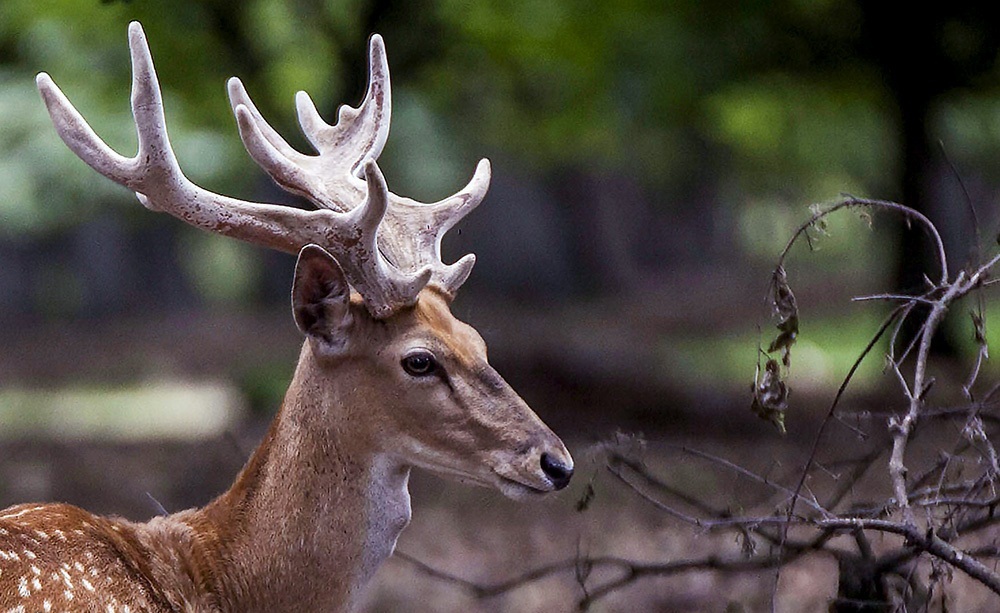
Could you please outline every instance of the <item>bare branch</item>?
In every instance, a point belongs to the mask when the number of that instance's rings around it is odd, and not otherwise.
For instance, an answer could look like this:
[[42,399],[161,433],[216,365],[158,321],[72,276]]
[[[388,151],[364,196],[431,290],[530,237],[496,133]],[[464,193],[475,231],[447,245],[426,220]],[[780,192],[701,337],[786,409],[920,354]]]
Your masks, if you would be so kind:
[[[772,554],[752,558],[711,556],[650,564],[610,556],[589,558],[585,561],[595,569],[620,572],[619,577],[603,583],[584,596],[579,605],[581,609],[585,609],[595,602],[641,579],[655,577],[663,577],[701,571],[734,572],[755,572],[785,564],[809,552],[803,551],[784,556]],[[580,560],[572,558],[539,567],[508,580],[493,584],[484,584],[468,580],[436,568],[404,552],[397,550],[393,557],[409,564],[421,572],[435,579],[458,586],[479,599],[493,597],[515,590],[557,574],[575,572]]]
[[892,301],[915,302],[930,305],[936,304],[934,300],[921,296],[915,296],[903,294],[880,294],[861,296],[856,296],[850,299],[853,302],[881,301]]
[[943,242],[937,229],[931,221],[921,213],[907,206],[888,201],[860,198],[848,195],[842,201],[819,211],[813,214],[811,218],[800,226],[793,234],[779,256],[777,266],[783,266],[785,259],[791,248],[801,235],[823,218],[841,209],[853,207],[864,207],[876,209],[883,209],[902,214],[907,218],[918,221],[931,236],[935,244],[937,252],[938,264],[941,271],[941,285],[947,281],[948,267]]
[[952,303],[979,286],[982,278],[988,270],[1000,260],[1000,255],[993,258],[970,276],[963,271],[958,273],[955,280],[946,286],[946,291],[933,306],[924,323],[919,334],[919,344],[911,389],[913,390],[905,416],[890,419],[890,432],[893,441],[889,464],[890,479],[897,501],[900,505],[906,522],[911,525],[916,526],[916,519],[909,504],[906,485],[907,469],[905,463],[906,446],[924,403],[924,394],[928,387],[927,364],[933,337],[946,312]]
[[[673,446],[684,452],[720,465],[728,469],[790,496],[792,501],[791,505],[789,509],[789,515],[793,512],[795,501],[799,497],[796,491],[794,491],[767,478],[758,475],[723,458],[698,450],[683,446]],[[833,515],[813,500],[805,499],[801,499],[807,501],[807,504],[824,516],[831,516]]]
[[653,498],[640,489],[637,485],[633,483],[619,470],[613,465],[609,464],[607,468],[609,472],[642,499],[668,515],[686,523],[701,527],[707,527],[703,520],[693,516],[688,515]]

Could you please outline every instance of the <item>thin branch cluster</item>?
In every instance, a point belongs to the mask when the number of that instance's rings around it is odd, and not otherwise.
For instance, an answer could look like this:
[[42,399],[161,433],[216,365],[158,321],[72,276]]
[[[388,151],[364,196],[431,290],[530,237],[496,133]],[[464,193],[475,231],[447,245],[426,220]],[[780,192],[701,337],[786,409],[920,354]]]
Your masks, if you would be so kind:
[[[830,214],[845,208],[860,210],[869,221],[876,210],[896,213],[928,233],[936,249],[936,267],[926,279],[925,287],[912,295],[882,294],[854,299],[887,303],[890,311],[846,375],[815,434],[807,456],[791,475],[779,479],[756,473],[732,461],[693,448],[677,447],[674,451],[742,482],[747,488],[760,490],[768,513],[734,513],[733,505],[712,503],[705,492],[689,491],[662,478],[645,461],[641,442],[622,435],[602,447],[607,475],[668,518],[698,531],[733,532],[738,544],[731,553],[649,563],[581,554],[493,585],[482,585],[439,571],[404,553],[403,558],[432,577],[454,583],[478,597],[493,597],[559,573],[573,574],[580,588],[580,609],[646,578],[710,571],[727,573],[773,572],[772,603],[782,568],[807,555],[828,555],[839,563],[839,591],[832,610],[923,610],[942,594],[946,583],[958,570],[1000,596],[1000,576],[995,563],[1000,557],[1000,545],[989,531],[1000,522],[999,458],[992,439],[1000,425],[1000,383],[986,385],[979,381],[983,361],[988,357],[982,291],[992,285],[989,275],[1000,260],[1000,255],[951,275],[939,232],[927,218],[911,208],[892,202],[847,197],[833,206],[819,209],[797,230],[780,255],[771,280],[768,297],[778,332],[766,350],[760,350],[752,397],[752,410],[784,432],[789,392],[787,377],[792,348],[799,333],[799,312],[784,266],[793,244],[819,229]],[[932,395],[935,380],[930,371],[932,343],[947,313],[971,295],[978,300],[970,322],[978,350],[973,368],[959,386],[962,398],[947,405]],[[861,362],[885,346],[885,370],[898,384],[903,403],[865,416],[840,410],[840,402]],[[851,458],[828,446],[832,424],[848,427],[859,440]],[[862,484],[880,483],[892,496],[871,500],[860,499],[856,491],[879,490]],[[587,486],[576,510],[585,512],[595,497],[593,482]],[[820,474],[834,479],[822,494],[810,487]],[[916,333],[906,337],[905,325],[916,322]]]

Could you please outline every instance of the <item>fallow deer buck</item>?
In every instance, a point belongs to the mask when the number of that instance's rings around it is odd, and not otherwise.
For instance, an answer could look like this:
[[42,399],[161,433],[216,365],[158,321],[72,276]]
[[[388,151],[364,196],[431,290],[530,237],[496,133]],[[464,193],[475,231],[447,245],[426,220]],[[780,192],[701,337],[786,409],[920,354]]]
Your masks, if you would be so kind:
[[0,512],[0,612],[77,611],[334,611],[347,609],[381,562],[389,556],[410,516],[408,477],[412,466],[497,489],[515,498],[564,488],[572,473],[572,459],[564,446],[486,361],[486,347],[476,331],[450,314],[449,304],[475,262],[472,255],[446,266],[440,255],[441,236],[482,200],[489,182],[489,162],[482,161],[467,188],[435,204],[422,204],[389,192],[376,162],[388,133],[390,109],[389,76],[381,37],[370,38],[370,84],[360,108],[341,107],[336,126],[324,124],[306,93],[296,97],[300,125],[319,155],[304,155],[291,148],[261,117],[238,79],[229,80],[230,99],[246,149],[279,185],[312,201],[318,211],[247,202],[211,193],[191,183],[181,172],[167,138],[160,92],[142,28],[135,22],[129,28],[133,73],[132,105],[140,148],[133,159],[115,153],[99,138],[44,72],[38,76],[38,86],[61,138],[90,167],[135,192],[146,208],[170,213],[198,227],[298,255],[292,294],[294,321],[306,338],[286,399],[264,439],[230,489],[204,507],[138,523],[94,515],[64,504],[19,505]]

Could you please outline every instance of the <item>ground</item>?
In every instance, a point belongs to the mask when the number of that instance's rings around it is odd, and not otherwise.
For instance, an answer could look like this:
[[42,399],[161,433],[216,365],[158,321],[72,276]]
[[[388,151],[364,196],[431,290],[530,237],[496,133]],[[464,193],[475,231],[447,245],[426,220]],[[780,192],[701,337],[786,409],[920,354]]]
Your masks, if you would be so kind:
[[[571,563],[580,556],[619,557],[637,561],[660,562],[738,555],[741,545],[731,533],[714,533],[674,520],[634,494],[607,471],[598,440],[613,437],[613,432],[571,430],[565,435],[579,466],[571,488],[540,501],[513,502],[494,492],[447,481],[417,471],[412,479],[413,521],[399,540],[398,553],[384,565],[367,591],[363,611],[573,611],[584,594],[578,579],[582,567]],[[0,506],[23,500],[63,500],[100,512],[143,518],[157,513],[159,504],[171,511],[203,503],[226,487],[266,424],[258,421],[235,433],[191,443],[130,444],[89,442],[9,441],[0,446]],[[674,445],[689,445],[731,459],[754,470],[778,476],[802,460],[806,447],[777,436],[750,440],[729,434],[693,439],[687,427],[675,432],[654,431],[645,436],[646,463],[658,474],[693,493],[706,493],[706,500],[722,500],[742,509],[766,509],[775,497],[736,476],[685,456]],[[775,575],[771,571],[731,574],[700,570],[665,578],[645,578],[592,604],[591,611],[768,611]],[[830,557],[817,553],[786,567],[779,577],[775,611],[824,611],[836,593],[837,565]],[[945,587],[950,611],[995,611],[996,597],[958,574]],[[467,586],[430,575],[413,558],[443,573],[483,586],[495,586],[546,565],[569,561],[565,569],[497,595],[479,597]],[[616,574],[596,568],[585,583],[591,590]],[[588,484],[594,488],[594,498],[585,511],[577,510]]]

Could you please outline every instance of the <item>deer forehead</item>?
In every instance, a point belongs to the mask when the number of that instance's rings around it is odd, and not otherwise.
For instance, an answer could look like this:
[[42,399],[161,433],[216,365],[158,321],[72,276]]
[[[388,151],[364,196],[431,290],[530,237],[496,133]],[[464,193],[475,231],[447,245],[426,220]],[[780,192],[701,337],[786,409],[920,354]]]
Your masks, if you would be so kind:
[[[458,319],[450,311],[450,300],[433,288],[427,288],[421,293],[418,301],[413,307],[397,313],[387,320],[369,320],[373,325],[364,326],[362,334],[373,337],[375,346],[384,341],[404,350],[409,346],[425,345],[428,350],[443,352],[437,358],[452,361],[458,366],[478,371],[488,366],[486,344],[474,328]],[[359,297],[352,296],[352,309],[357,317],[366,317]]]
[[424,291],[412,312],[420,327],[429,332],[448,349],[454,359],[465,367],[477,369],[485,365],[486,359],[486,344],[474,328],[456,318],[451,312],[447,300],[434,291]]

